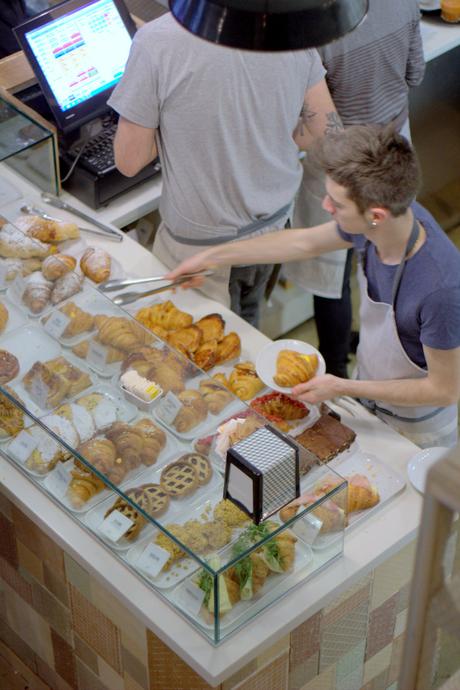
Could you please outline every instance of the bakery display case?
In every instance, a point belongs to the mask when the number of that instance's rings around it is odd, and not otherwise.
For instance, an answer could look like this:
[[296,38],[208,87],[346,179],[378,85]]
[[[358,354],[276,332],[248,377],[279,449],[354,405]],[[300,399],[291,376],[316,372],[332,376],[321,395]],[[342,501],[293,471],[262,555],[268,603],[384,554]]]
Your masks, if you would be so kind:
[[300,431],[316,419],[315,412],[294,401],[282,400],[265,391],[250,362],[241,362],[241,344],[236,331],[227,332],[222,317],[212,313],[195,320],[168,300],[133,309],[136,319],[97,290],[94,282],[110,276],[110,267],[102,255],[90,271],[87,265],[88,247],[78,247],[74,228],[23,216],[9,222],[6,218],[0,231],[2,278],[0,297],[0,453],[150,585],[214,644],[220,641],[342,553],[347,514],[347,482],[306,448],[298,445],[301,503],[278,510],[257,526],[234,502],[223,498],[226,452],[263,428],[283,427],[280,410],[288,417],[284,430],[295,424]]
[[4,90],[0,88],[0,160],[4,162],[15,171],[44,191],[54,194],[59,194],[59,175],[57,145],[56,135],[53,129],[38,115]]

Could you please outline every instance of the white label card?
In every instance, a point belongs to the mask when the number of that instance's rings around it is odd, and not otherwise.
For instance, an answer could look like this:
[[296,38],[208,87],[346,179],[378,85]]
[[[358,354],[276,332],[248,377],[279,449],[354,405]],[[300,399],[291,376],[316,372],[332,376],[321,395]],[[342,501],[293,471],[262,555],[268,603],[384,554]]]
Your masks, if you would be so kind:
[[0,261],[0,288],[4,288],[7,284],[7,276],[9,267],[6,261]]
[[37,439],[26,431],[21,431],[11,442],[8,448],[8,450],[15,459],[22,463],[23,463],[27,460],[38,445],[38,439]]
[[22,298],[25,288],[25,281],[21,275],[17,274],[12,284],[11,289],[11,294],[13,298],[17,303],[22,304]]
[[183,595],[184,602],[187,608],[193,615],[197,616],[200,610],[204,600],[205,596],[205,591],[203,590],[191,581],[185,583],[182,591]]
[[89,343],[87,355],[87,361],[89,365],[99,370],[103,370],[106,366],[107,362],[107,356],[108,352],[105,346],[92,339]]
[[111,541],[116,542],[125,534],[134,523],[127,517],[117,510],[113,510],[109,515],[102,523],[99,528],[100,532]]
[[71,471],[73,468],[73,461],[69,461],[65,463],[59,462],[51,473],[45,478],[44,484],[49,491],[59,498],[61,498],[66,494],[71,478]]
[[172,424],[182,406],[182,404],[175,394],[170,391],[167,392],[162,401],[158,405],[156,413],[158,416],[165,424],[170,425]]
[[57,338],[61,337],[64,332],[69,324],[71,320],[67,315],[58,310],[51,315],[46,321],[44,325],[44,328],[52,337]]
[[138,568],[152,577],[156,577],[162,569],[170,557],[170,553],[155,544],[149,543],[142,553],[137,562]]

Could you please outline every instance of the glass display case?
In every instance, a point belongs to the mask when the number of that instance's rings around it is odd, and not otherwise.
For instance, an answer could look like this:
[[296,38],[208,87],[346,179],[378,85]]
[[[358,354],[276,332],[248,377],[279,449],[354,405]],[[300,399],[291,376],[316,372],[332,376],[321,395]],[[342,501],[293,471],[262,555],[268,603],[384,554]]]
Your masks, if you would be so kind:
[[59,194],[59,178],[57,140],[51,125],[47,125],[41,117],[5,91],[0,88],[0,160],[44,191],[54,194]]
[[[208,358],[193,351],[207,373],[183,354],[186,348],[182,326],[192,336],[204,338],[203,352],[208,352],[219,328],[219,361],[231,370],[239,354],[234,333],[225,335],[218,314],[209,314],[192,327],[189,316],[169,303],[158,303],[137,314],[156,334],[97,290],[97,282],[106,275],[101,254],[91,272],[82,257],[89,254],[77,236],[46,244],[42,224],[4,222],[0,232],[0,432],[0,453],[166,600],[215,645],[342,553],[347,514],[347,482],[303,447],[298,447],[302,502],[286,506],[257,525],[234,502],[223,498],[226,451],[264,427],[274,425],[215,378]],[[173,339],[165,327],[173,321],[178,326]],[[67,224],[60,229],[64,235],[74,232]],[[314,413],[305,409],[301,423]]]

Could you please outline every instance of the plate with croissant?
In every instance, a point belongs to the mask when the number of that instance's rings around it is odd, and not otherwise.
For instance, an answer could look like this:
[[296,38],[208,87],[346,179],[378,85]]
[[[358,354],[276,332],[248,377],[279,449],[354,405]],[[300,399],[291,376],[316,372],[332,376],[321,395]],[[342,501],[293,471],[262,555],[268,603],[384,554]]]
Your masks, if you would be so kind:
[[270,343],[259,352],[256,361],[256,371],[261,380],[269,387],[285,394],[297,384],[306,382],[315,376],[324,374],[326,369],[324,359],[318,350],[308,343],[292,339],[284,339]]

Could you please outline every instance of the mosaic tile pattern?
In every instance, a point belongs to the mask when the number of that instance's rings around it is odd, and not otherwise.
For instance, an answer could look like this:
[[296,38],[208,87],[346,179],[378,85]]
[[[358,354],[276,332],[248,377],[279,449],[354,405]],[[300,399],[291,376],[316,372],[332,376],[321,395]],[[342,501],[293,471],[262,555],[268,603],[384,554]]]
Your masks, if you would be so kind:
[[[143,627],[121,601],[94,579],[77,561],[63,551],[0,492],[0,654],[16,667],[34,690],[212,690],[210,686],[155,635]],[[409,596],[409,587],[415,551],[413,544],[409,544],[355,584],[302,624],[240,669],[219,686],[216,690],[395,690],[402,657]]]

